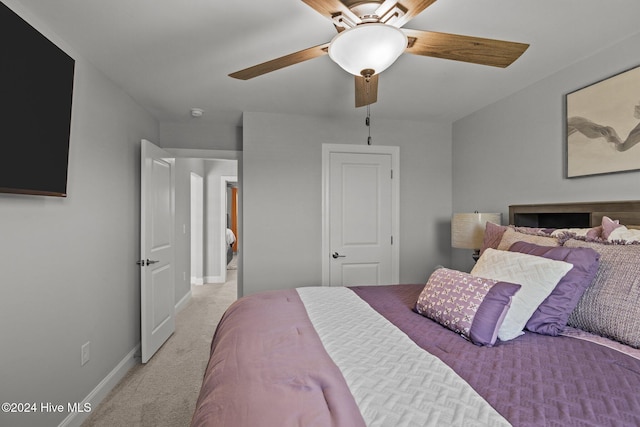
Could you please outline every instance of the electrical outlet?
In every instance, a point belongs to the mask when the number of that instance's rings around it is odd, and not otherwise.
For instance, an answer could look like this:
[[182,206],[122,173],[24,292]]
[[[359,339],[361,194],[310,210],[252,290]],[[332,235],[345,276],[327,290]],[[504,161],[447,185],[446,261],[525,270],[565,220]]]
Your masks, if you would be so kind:
[[81,366],[84,366],[90,359],[90,341],[87,341],[81,348]]

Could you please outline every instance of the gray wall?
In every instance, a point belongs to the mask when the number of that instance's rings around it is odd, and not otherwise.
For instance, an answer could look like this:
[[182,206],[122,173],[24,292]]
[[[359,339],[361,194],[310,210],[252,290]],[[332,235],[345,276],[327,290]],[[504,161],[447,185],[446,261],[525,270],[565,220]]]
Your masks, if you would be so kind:
[[[243,274],[243,295],[265,290],[321,284],[321,148],[323,143],[365,144],[367,133],[363,120],[347,120],[264,113],[244,113],[242,190],[243,228],[241,236],[241,263]],[[450,263],[449,230],[448,226],[451,210],[451,130],[449,125],[387,120],[376,121],[373,107],[372,132],[374,145],[396,145],[400,147],[400,281],[406,283],[424,283],[435,265]]]
[[175,171],[175,227],[174,231],[175,241],[175,302],[178,303],[190,292],[191,288],[190,281],[191,275],[191,171],[204,178],[205,172],[204,163],[203,159],[185,158],[177,158]]
[[[17,6],[17,1],[4,1],[76,60],[69,163],[68,198],[0,195],[0,326],[0,402],[48,402],[63,404],[82,401],[139,343],[140,311],[139,268],[135,263],[139,256],[139,223],[140,139],[145,138],[153,141],[158,139],[158,123],[127,95],[36,20]],[[37,427],[58,425],[68,415],[59,414],[0,415],[0,425]],[[91,360],[83,367],[80,363],[81,345],[91,340]]]
[[[566,179],[565,100],[566,94],[637,65],[639,61],[638,50],[640,39],[638,35],[571,66],[509,97],[476,112],[454,123],[453,128],[453,212],[482,211],[503,212],[503,224],[508,222],[508,204],[574,201],[640,200],[640,172],[632,172]],[[454,249],[453,254],[454,267],[469,270],[472,265],[470,251]]]
[[160,123],[161,143],[163,147],[194,149],[210,149],[236,151],[242,150],[242,128],[238,126],[232,126],[225,124],[204,122],[199,119],[191,119],[187,122],[183,123],[178,123],[164,122]]

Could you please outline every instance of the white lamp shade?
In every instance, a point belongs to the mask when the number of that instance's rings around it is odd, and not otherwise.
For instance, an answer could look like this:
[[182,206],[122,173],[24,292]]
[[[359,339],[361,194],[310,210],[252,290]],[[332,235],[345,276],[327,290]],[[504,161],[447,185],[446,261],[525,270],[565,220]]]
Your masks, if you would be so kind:
[[390,25],[378,23],[368,23],[351,28],[341,32],[332,39],[328,51],[332,60],[345,70],[353,75],[360,76],[362,71],[366,69],[373,69],[375,74],[379,74],[393,64],[399,56],[403,53],[407,46],[407,36],[399,29]]
[[484,236],[485,227],[487,222],[501,224],[501,213],[475,213],[459,213],[453,215],[451,229],[451,243],[452,247],[457,248],[472,249],[476,250],[481,248]]

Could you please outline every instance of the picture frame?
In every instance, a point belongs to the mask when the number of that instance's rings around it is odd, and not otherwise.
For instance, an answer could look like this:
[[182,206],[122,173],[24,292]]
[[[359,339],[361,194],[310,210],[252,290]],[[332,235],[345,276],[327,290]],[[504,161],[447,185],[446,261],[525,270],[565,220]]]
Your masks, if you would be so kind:
[[640,65],[567,94],[566,99],[566,120],[567,178],[640,170]]

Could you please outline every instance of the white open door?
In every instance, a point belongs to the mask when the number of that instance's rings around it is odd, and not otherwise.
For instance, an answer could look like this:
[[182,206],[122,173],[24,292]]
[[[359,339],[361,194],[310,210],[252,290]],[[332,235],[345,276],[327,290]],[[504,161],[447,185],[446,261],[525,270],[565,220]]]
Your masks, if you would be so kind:
[[141,267],[141,345],[142,363],[146,363],[172,334],[175,330],[174,255],[174,157],[145,139],[141,141],[141,258],[138,263]]
[[324,257],[323,284],[333,286],[372,285],[394,284],[398,282],[398,215],[396,179],[394,183],[394,168],[397,179],[397,147],[370,147],[341,145],[328,147],[324,156],[325,188],[325,219]]

